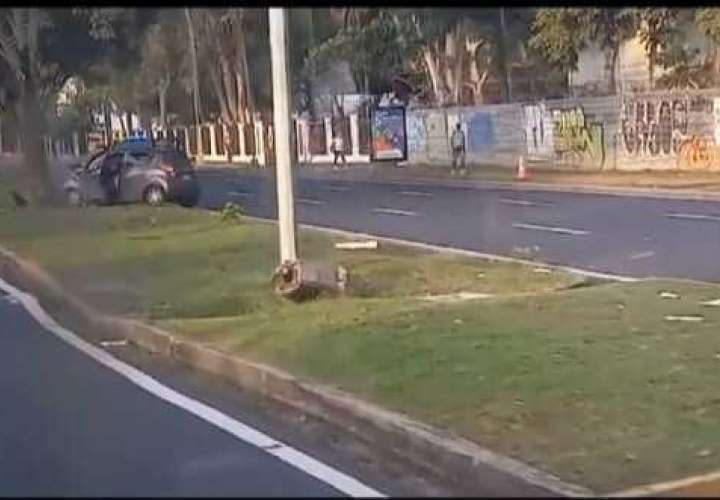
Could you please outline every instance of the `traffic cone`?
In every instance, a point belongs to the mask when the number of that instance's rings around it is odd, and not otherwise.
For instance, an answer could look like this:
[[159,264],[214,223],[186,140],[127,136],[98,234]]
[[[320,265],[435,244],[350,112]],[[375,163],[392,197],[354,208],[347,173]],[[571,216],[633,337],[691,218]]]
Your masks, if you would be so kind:
[[525,180],[527,177],[526,167],[525,164],[525,160],[523,156],[518,157],[518,168],[516,176],[517,181],[518,180]]

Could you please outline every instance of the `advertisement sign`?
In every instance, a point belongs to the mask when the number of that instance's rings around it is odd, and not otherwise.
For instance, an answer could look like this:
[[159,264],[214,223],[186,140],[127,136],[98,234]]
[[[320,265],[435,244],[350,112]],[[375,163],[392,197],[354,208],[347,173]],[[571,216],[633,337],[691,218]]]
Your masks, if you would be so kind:
[[385,107],[372,109],[371,121],[372,160],[405,160],[407,148],[405,130],[405,109],[402,107]]

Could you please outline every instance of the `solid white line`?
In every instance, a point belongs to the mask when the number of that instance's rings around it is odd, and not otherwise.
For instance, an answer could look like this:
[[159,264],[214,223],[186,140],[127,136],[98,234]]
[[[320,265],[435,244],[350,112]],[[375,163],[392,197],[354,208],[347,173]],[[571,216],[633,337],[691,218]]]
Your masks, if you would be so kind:
[[707,474],[689,477],[684,479],[635,487],[606,495],[600,495],[610,498],[628,498],[657,495],[661,493],[668,492],[682,488],[690,487],[713,481],[720,480],[720,471],[716,471]]
[[678,213],[666,213],[665,216],[669,218],[685,219],[694,220],[703,220],[720,221],[720,216],[712,215],[700,214]]
[[298,198],[297,197],[296,202],[302,204],[314,205],[316,206],[325,205],[326,203],[325,201],[317,200],[302,198]]
[[520,229],[525,229],[550,232],[562,234],[573,235],[586,235],[591,233],[588,231],[580,230],[564,228],[552,227],[529,224],[521,223],[514,223],[513,227]]
[[651,257],[655,255],[655,251],[648,251],[646,252],[638,253],[631,256],[630,256],[629,260],[637,260]]
[[416,191],[400,191],[398,194],[406,196],[421,197],[434,197],[434,194],[426,192]]
[[149,393],[189,412],[245,442],[253,445],[261,449],[309,475],[314,477],[340,491],[353,497],[373,497],[380,498],[386,496],[355,479],[314,459],[263,433],[236,420],[205,404],[190,398],[164,385],[153,378],[128,364],[115,358],[109,353],[87,342],[55,322],[53,318],[46,313],[35,297],[20,290],[0,279],[0,288],[19,300],[31,316],[47,330],[108,368],[119,374]]
[[416,212],[408,211],[396,209],[386,208],[376,208],[371,210],[374,214],[375,213],[404,216],[415,216],[420,215]]
[[501,203],[513,205],[524,206],[550,206],[549,203],[538,202],[534,202],[525,200],[505,198],[500,198],[499,201]]

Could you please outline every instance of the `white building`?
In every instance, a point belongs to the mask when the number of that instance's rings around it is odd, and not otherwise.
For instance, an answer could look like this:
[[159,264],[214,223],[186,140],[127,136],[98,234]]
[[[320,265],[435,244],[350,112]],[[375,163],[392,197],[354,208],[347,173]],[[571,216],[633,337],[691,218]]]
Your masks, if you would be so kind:
[[[640,91],[649,89],[649,71],[648,56],[645,49],[638,36],[626,41],[621,45],[615,68],[617,90],[632,91]],[[587,48],[579,54],[578,65],[578,70],[569,74],[570,86],[574,88],[589,90],[596,88],[602,93],[606,92],[610,79],[610,72],[607,55],[596,45]],[[696,29],[687,33],[686,50],[699,49],[701,56],[710,52],[713,48],[712,42]],[[657,64],[654,71],[655,81],[669,70]]]

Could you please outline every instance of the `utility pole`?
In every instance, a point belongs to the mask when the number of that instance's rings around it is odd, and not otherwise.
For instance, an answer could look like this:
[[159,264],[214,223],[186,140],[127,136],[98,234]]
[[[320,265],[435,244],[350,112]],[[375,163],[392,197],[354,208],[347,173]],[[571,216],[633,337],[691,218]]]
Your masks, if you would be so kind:
[[288,32],[287,9],[281,8],[269,8],[269,29],[271,56],[275,140],[276,174],[278,205],[278,222],[281,264],[292,263],[297,261],[294,208],[293,179],[291,148],[292,144],[292,133],[290,117],[290,84],[288,76],[288,61],[287,52]]

